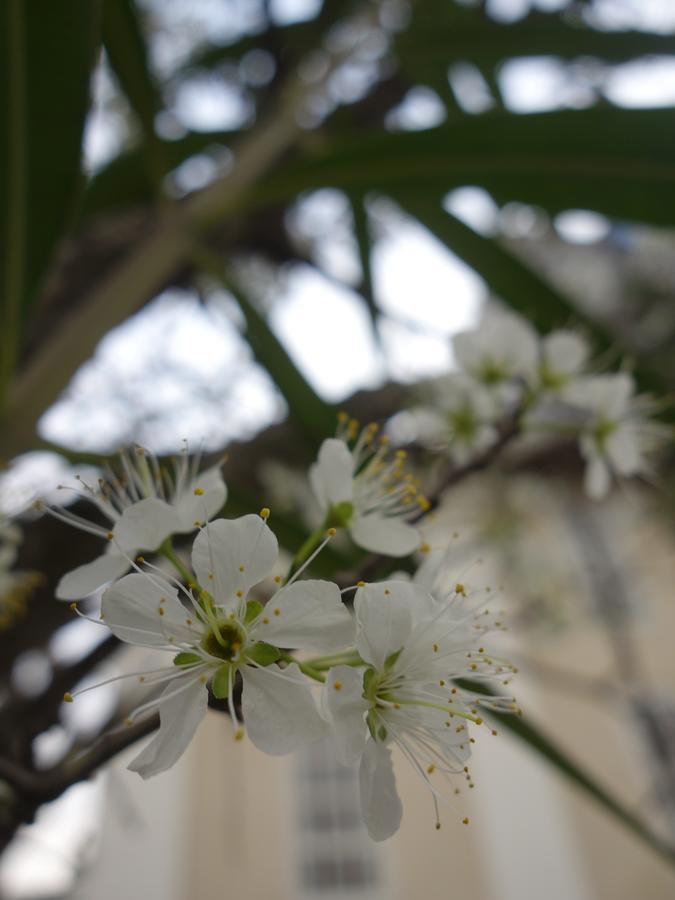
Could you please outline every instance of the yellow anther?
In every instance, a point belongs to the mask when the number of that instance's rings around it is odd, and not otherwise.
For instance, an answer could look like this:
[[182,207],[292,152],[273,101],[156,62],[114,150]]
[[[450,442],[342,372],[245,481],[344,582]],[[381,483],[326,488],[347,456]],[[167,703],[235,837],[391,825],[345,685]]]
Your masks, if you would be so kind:
[[204,674],[201,674],[199,678],[200,683],[205,684],[206,684],[208,680],[208,676]]
[[479,725],[483,724],[483,720],[484,721],[481,717],[477,717],[474,724]]
[[201,496],[204,494],[204,490],[198,487],[196,489],[195,487],[194,492],[193,492],[195,496]]
[[239,571],[243,573],[244,571],[245,573],[245,567],[244,565],[240,565],[239,567]]
[[130,728],[133,724],[133,720],[131,717],[127,717],[124,721],[125,726]]
[[455,592],[458,594],[462,595],[466,595],[465,587],[463,583],[458,582],[455,586]]
[[385,589],[384,592],[385,596],[389,596],[391,593],[392,592],[388,589]]
[[440,687],[444,687],[446,683],[442,678],[440,681],[439,679],[439,685]]
[[278,584],[281,583],[282,579],[281,576],[278,575],[274,577],[274,582]]
[[268,625],[270,620],[269,619],[268,617],[265,617],[262,619],[262,623],[266,625]]
[[77,606],[76,602],[71,602],[69,605],[69,609],[74,612],[78,611],[77,610]]
[[275,616],[280,616],[281,612],[281,609],[277,607],[273,611]]
[[422,495],[418,495],[416,499],[418,504],[423,511],[428,511],[431,507],[431,505],[427,498]]
[[136,561],[139,565],[143,565],[145,562],[145,558],[141,555],[140,555],[136,557]]
[[433,774],[434,770],[435,772],[436,767],[434,764],[430,764],[427,768],[427,774]]
[[436,822],[435,826],[436,830],[440,830],[441,828],[441,824],[440,822]]
[[338,681],[335,681],[333,685],[333,686],[336,691],[340,691],[343,687],[342,682]]
[[326,534],[329,537],[333,537],[337,534],[336,528],[332,527],[331,527],[327,529]]
[[271,513],[269,508],[267,507],[263,507],[260,511],[259,515],[262,519],[266,521],[269,517]]
[[145,681],[145,676],[140,675],[138,678],[139,683],[144,683]]
[[108,532],[106,536],[109,541],[113,540],[114,538],[114,534],[111,530],[110,532]]
[[366,586],[366,582],[362,580],[361,580],[357,582],[357,587],[360,588],[364,587]]
[[234,737],[235,741],[239,742],[243,740],[245,733],[243,728],[238,728],[235,732]]
[[433,647],[433,652],[437,653],[439,649],[439,645],[436,643],[434,643],[432,649]]
[[160,616],[164,616],[165,614],[164,608],[160,606],[158,609],[158,612]]
[[69,692],[65,692],[63,696],[64,701],[69,703],[73,702],[73,697],[71,693]]
[[239,590],[235,593],[238,598],[242,598],[244,596],[243,591]]
[[429,553],[431,549],[430,545],[426,542],[425,542],[421,544],[419,548],[419,552],[425,554]]
[[340,411],[337,415],[338,421],[342,423],[348,422],[349,418],[349,417],[348,413],[344,411]]
[[462,822],[464,825],[468,825],[470,821],[469,818],[465,817],[462,821]]
[[397,708],[397,710],[401,708],[400,703],[394,703],[393,705],[396,710]]
[[193,620],[190,618],[188,618],[185,620],[187,625],[190,626],[193,624]]

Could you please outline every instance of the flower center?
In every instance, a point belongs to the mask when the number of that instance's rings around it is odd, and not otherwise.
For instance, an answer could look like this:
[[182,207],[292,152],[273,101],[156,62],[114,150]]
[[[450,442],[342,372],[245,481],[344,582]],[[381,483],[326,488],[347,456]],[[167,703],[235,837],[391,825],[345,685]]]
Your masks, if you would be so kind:
[[212,626],[212,630],[207,633],[202,640],[201,645],[205,651],[211,655],[227,661],[231,660],[240,652],[244,642],[244,636],[238,626],[230,620],[221,620]]

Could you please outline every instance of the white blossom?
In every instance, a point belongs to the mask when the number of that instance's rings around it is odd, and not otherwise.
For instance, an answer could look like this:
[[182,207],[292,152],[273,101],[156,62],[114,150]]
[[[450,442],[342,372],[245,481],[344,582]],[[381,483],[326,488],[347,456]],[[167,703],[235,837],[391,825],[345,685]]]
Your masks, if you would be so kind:
[[458,585],[442,600],[435,599],[427,590],[411,582],[393,581],[359,587],[354,600],[357,625],[356,648],[367,668],[363,671],[345,664],[331,668],[322,697],[325,713],[332,725],[341,759],[346,763],[360,762],[360,781],[362,813],[372,839],[385,840],[397,831],[403,813],[396,789],[391,758],[391,745],[396,745],[432,792],[438,816],[437,798],[444,795],[436,784],[436,776],[467,775],[472,739],[468,729],[469,723],[482,724],[481,707],[516,710],[512,698],[488,697],[462,687],[457,679],[481,680],[513,671],[511,665],[488,654],[482,643],[485,632],[493,625],[485,611],[466,610],[464,586]]
[[649,472],[649,456],[665,438],[668,429],[649,419],[650,404],[647,399],[635,395],[634,379],[627,373],[581,377],[569,387],[566,400],[583,411],[584,418],[580,430],[580,450],[586,462],[584,485],[589,498],[598,499],[606,495],[610,488],[612,477],[628,477]]
[[434,408],[423,408],[414,411],[421,441],[433,449],[446,451],[456,465],[464,465],[490,448],[498,438],[498,432],[494,424],[498,411],[491,393],[481,384],[463,373],[453,373],[434,384]]
[[525,383],[530,383],[536,376],[540,359],[539,340],[537,333],[525,319],[512,313],[492,310],[484,318],[477,329],[455,335],[452,342],[455,356],[461,369],[492,392],[500,403],[508,408],[520,400]]
[[354,624],[335,583],[314,580],[296,581],[280,588],[265,605],[248,597],[252,588],[272,573],[278,554],[277,540],[262,518],[251,514],[235,520],[217,520],[202,528],[193,544],[192,561],[197,587],[188,591],[153,568],[125,576],[103,593],[101,621],[119,638],[128,643],[167,651],[173,657],[166,666],[139,676],[146,685],[165,685],[163,692],[131,713],[130,720],[155,707],[160,713],[160,730],[128,767],[146,778],[170,768],[185,750],[207,709],[209,683],[215,696],[227,698],[237,740],[245,734],[237,722],[233,691],[237,672],[243,681],[242,708],[245,725],[251,740],[266,753],[284,754],[325,734],[327,725],[318,710],[309,684],[294,661],[282,669],[280,646],[330,653],[346,648],[353,640]]
[[367,550],[392,556],[404,556],[419,547],[420,539],[417,530],[405,520],[428,508],[428,502],[419,492],[411,476],[404,470],[405,451],[400,450],[391,453],[386,443],[379,442],[375,450],[374,427],[367,427],[360,435],[352,451],[342,438],[329,438],[322,443],[317,461],[311,468],[309,474],[311,486],[328,524],[346,526],[355,543]]
[[121,474],[117,476],[109,470],[95,488],[81,480],[82,496],[93,503],[109,521],[109,527],[103,527],[79,516],[64,508],[47,508],[48,512],[75,527],[99,536],[106,541],[105,552],[94,561],[78,567],[62,577],[56,589],[58,599],[76,600],[91,594],[104,584],[123,575],[130,568],[130,560],[140,551],[155,551],[172,534],[190,532],[221,510],[226,498],[226,488],[219,465],[198,473],[199,458],[190,460],[186,449],[174,463],[172,471],[161,468],[153,455],[143,448],[138,447],[132,451],[120,453]]
[[537,375],[534,386],[536,390],[552,393],[564,396],[574,379],[582,375],[590,354],[590,349],[588,344],[580,335],[573,331],[560,329],[552,332],[543,338],[540,345],[541,355]]

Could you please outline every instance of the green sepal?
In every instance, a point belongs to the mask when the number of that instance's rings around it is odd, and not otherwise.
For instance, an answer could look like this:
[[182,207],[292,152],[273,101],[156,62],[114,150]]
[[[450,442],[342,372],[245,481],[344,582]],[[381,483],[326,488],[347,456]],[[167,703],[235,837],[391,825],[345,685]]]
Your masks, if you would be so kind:
[[385,671],[389,671],[394,665],[397,661],[403,649],[403,646],[396,651],[389,655],[385,660],[384,665]]
[[326,519],[326,527],[347,527],[352,519],[354,508],[353,504],[349,501],[343,501],[331,506]]
[[256,642],[251,648],[246,651],[245,658],[249,661],[264,667],[272,664],[280,659],[281,655],[281,651],[272,645],[264,642]]
[[213,677],[211,686],[214,697],[218,699],[226,699],[229,695],[229,691],[232,667],[227,662],[217,669]]
[[376,674],[373,668],[369,667],[364,671],[363,678],[363,695],[364,699],[374,702],[376,698],[377,683]]
[[262,603],[256,600],[248,600],[246,606],[246,610],[244,618],[244,624],[249,624],[257,618],[264,608]]
[[366,719],[367,725],[372,738],[376,740],[377,717],[374,709],[370,709],[368,713]]
[[197,654],[190,652],[180,652],[174,657],[173,661],[174,665],[179,666],[194,665],[192,664],[203,662],[202,658]]
[[387,731],[384,725],[381,725],[377,733],[377,735],[380,741],[384,742],[386,740],[387,736]]

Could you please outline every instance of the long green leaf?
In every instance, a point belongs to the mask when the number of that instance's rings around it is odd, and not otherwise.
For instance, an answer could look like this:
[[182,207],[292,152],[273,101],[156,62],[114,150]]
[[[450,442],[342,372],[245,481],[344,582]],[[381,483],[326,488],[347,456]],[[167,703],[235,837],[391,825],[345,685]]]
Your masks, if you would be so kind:
[[246,329],[244,334],[259,364],[267,371],[287,402],[290,414],[312,445],[318,446],[324,438],[334,433],[336,422],[336,411],[319,397],[297,367],[262,315],[258,311],[240,286],[227,276],[220,258],[209,250],[200,248],[193,253],[196,263],[206,272],[220,282],[236,299],[246,321]]
[[144,138],[143,147],[145,151],[148,177],[158,190],[161,186],[161,180],[166,171],[162,143],[155,132],[155,118],[163,106],[163,100],[149,67],[147,49],[134,0],[103,0],[103,41],[110,65],[141,126]]
[[602,30],[592,27],[581,19],[558,13],[531,12],[515,22],[505,23],[492,18],[479,9],[462,7],[444,0],[425,0],[425,3],[413,7],[414,15],[411,25],[397,36],[395,47],[409,72],[417,73],[433,64],[447,68],[450,63],[460,60],[474,62],[479,68],[492,67],[514,57],[554,56],[569,59],[591,57],[611,62],[622,62],[648,55],[671,55],[675,53],[675,35],[633,30]]
[[613,217],[669,225],[675,222],[675,109],[633,110],[599,107],[587,110],[521,115],[503,113],[459,117],[440,127],[411,133],[372,133],[356,137],[334,135],[333,140],[302,161],[289,163],[257,186],[257,201],[264,202],[331,185],[345,190],[416,191],[438,196],[460,185],[479,185],[487,189],[500,203],[512,200],[535,204],[553,213],[572,208],[594,209]]
[[[487,705],[482,705],[483,713],[506,729],[592,797],[604,808],[643,841],[672,864],[675,865],[675,845],[668,845],[631,811],[599,785],[595,778],[574,760],[540,729],[522,716],[490,710]],[[479,694],[494,695],[495,691],[489,688],[485,682],[477,682],[463,679],[457,683]]]
[[[403,194],[395,198],[399,204],[422,224],[452,252],[459,256],[481,276],[490,288],[515,310],[526,317],[542,333],[567,325],[571,319],[577,324],[583,325],[597,352],[621,349],[618,337],[601,323],[587,316],[574,301],[515,256],[495,239],[482,236],[443,209],[440,199],[428,200],[422,197]],[[635,373],[641,390],[661,392],[665,387],[659,373],[650,369],[647,361],[643,361]]]
[[490,712],[489,717],[499,721],[501,725],[543,758],[590,796],[639,838],[673,865],[675,865],[675,847],[666,843],[635,815],[600,785],[593,776],[577,763],[550,738],[542,731],[524,718],[513,715]]
[[99,4],[94,0],[8,0],[0,6],[0,204],[0,314],[2,321],[0,345],[0,406],[19,355],[22,333],[30,304],[40,287],[57,242],[72,217],[82,183],[80,164],[82,132],[89,103],[89,78],[98,45]]

